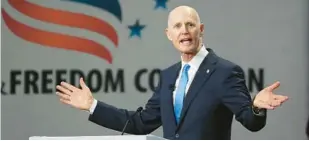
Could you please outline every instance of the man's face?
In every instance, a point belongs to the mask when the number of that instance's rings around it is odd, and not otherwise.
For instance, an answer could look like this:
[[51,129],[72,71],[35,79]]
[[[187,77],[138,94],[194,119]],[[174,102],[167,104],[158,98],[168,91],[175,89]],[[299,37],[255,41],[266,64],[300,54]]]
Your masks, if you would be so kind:
[[166,33],[169,39],[173,43],[174,47],[182,53],[186,53],[187,54],[192,53],[196,53],[199,47],[201,35],[204,29],[203,24],[200,24],[197,13],[187,9],[180,9],[176,11],[175,11],[170,15],[168,27],[166,30]]

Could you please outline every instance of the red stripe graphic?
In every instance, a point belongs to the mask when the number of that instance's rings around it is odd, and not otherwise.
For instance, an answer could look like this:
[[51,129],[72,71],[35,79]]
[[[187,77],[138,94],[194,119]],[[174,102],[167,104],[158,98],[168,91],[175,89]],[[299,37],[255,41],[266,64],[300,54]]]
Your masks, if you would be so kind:
[[[83,52],[97,56],[106,60],[110,63],[112,63],[112,57],[109,51],[103,46],[93,41],[85,39],[67,35],[45,31],[33,28],[19,22],[15,20],[7,14],[3,8],[2,9],[2,16],[5,22],[8,27],[15,35],[20,37],[24,39],[25,40],[46,46],[52,47],[55,48],[60,48],[78,51]],[[21,0],[17,0],[15,1],[19,1]]]
[[9,0],[8,2],[16,9],[20,12],[26,15],[35,19],[60,25],[82,28],[104,35],[108,38],[114,43],[117,48],[118,44],[118,39],[117,34],[115,30],[111,25],[104,21],[97,18],[85,15],[84,14],[74,13],[67,11],[63,11],[50,8],[43,7],[39,5],[28,2],[24,0]]

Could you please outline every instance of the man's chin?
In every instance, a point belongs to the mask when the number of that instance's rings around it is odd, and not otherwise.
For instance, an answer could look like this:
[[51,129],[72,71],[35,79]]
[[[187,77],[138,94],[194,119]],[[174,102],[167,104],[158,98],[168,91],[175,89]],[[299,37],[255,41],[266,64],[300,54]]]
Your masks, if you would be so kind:
[[196,54],[197,52],[197,51],[193,49],[191,50],[181,50],[180,52],[183,54]]
[[197,51],[197,49],[195,47],[191,46],[183,46],[178,50],[182,53],[189,54],[196,53]]

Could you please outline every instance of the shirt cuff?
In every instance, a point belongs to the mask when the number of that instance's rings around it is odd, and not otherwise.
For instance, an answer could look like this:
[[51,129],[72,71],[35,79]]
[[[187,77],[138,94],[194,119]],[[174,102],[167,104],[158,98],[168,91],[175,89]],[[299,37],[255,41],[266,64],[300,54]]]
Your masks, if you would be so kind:
[[95,109],[97,104],[97,100],[95,98],[89,110],[90,114],[94,114],[93,113]]
[[266,111],[265,109],[260,109],[256,107],[252,106],[252,110],[254,115],[259,116],[264,116]]

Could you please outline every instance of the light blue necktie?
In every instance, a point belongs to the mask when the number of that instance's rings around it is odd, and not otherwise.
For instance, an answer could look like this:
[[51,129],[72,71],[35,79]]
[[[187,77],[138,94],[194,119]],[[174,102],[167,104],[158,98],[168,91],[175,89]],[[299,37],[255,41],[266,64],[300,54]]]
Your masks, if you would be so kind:
[[184,96],[185,98],[186,87],[188,80],[188,71],[190,67],[191,66],[187,64],[185,65],[184,65],[183,69],[179,83],[176,93],[175,97],[174,108],[174,113],[176,118],[177,124],[179,123],[181,112],[182,111]]

